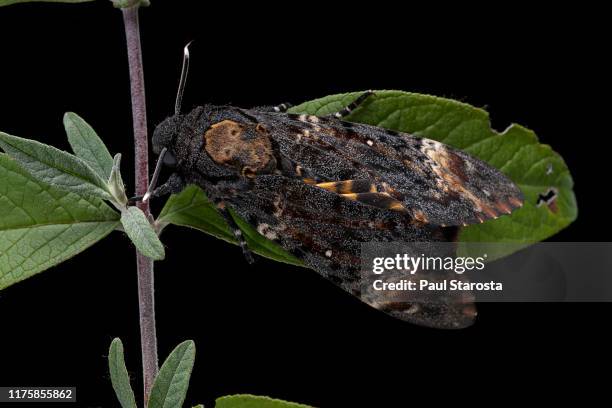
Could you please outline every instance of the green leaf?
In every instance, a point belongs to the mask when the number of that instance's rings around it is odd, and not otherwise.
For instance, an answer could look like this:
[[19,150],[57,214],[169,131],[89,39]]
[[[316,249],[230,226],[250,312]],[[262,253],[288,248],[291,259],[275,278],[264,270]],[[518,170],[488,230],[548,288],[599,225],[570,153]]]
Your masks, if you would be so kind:
[[[200,188],[194,185],[190,185],[177,195],[172,195],[165,205],[156,222],[163,228],[168,224],[172,224],[194,228],[231,243],[238,244],[228,225]],[[260,255],[281,262],[303,266],[301,261],[286,251],[278,244],[265,238],[230,209],[233,218],[243,232],[250,249]]]
[[156,379],[152,387],[147,408],[181,408],[186,396],[190,378],[195,359],[195,343],[190,340],[178,345],[171,353],[162,366]]
[[194,228],[234,244],[237,244],[236,240],[224,219],[214,207],[200,188],[194,185],[190,185],[178,194],[173,194],[167,201],[158,217],[157,222],[161,229],[170,224]]
[[80,3],[93,1],[95,0],[0,0],[0,6],[5,6],[15,4],[33,2],[42,2],[73,3]]
[[115,338],[111,343],[109,351],[108,361],[109,365],[109,371],[113,388],[122,407],[123,408],[136,408],[136,403],[134,393],[131,387],[130,382],[129,375],[125,364],[123,344],[119,338]]
[[108,235],[118,225],[119,215],[102,201],[93,197],[85,197],[50,186],[34,178],[7,155],[0,153],[0,289],[5,288],[74,256]]
[[[440,141],[465,151],[487,162],[500,170],[514,181],[524,193],[525,203],[523,207],[506,216],[477,225],[471,225],[462,229],[459,240],[463,242],[500,242],[529,244],[548,238],[567,226],[577,218],[577,208],[571,175],[563,159],[547,145],[540,144],[534,132],[515,124],[500,133],[492,129],[487,111],[456,101],[430,96],[398,91],[376,91],[375,95],[367,99],[365,103],[350,115],[346,120],[374,125]],[[330,96],[301,104],[291,109],[291,112],[324,115],[337,111],[354,100],[361,92]],[[551,188],[558,190],[557,213],[545,206],[536,206],[538,195],[546,193]],[[518,245],[510,245],[506,254],[500,253],[496,256],[506,255],[517,249]]]
[[107,190],[106,180],[102,179],[87,163],[75,156],[51,146],[39,142],[10,135],[0,132],[0,146],[7,154],[19,161],[23,168],[36,178],[48,184],[82,195],[93,195],[103,199],[112,198]]
[[113,165],[113,159],[105,145],[90,125],[86,123],[83,119],[76,114],[68,111],[64,116],[63,123],[72,149],[76,156],[84,160],[102,179],[107,180],[110,176]]
[[121,222],[127,235],[135,245],[139,252],[148,257],[155,260],[162,260],[165,256],[164,247],[143,211],[133,205],[121,213]]
[[294,403],[262,396],[258,396],[243,394],[239,395],[225,396],[217,399],[216,402],[215,408],[312,408],[302,404]]
[[126,206],[128,202],[128,199],[125,192],[125,188],[120,171],[121,156],[120,152],[114,156],[112,169],[109,177],[108,184],[108,188],[114,200],[118,205],[120,209]]

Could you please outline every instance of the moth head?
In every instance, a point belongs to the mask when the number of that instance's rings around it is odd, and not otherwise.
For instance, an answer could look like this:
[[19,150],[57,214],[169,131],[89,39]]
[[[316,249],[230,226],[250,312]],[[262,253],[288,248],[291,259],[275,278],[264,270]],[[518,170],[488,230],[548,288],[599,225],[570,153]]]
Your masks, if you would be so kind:
[[162,159],[164,165],[171,167],[175,167],[177,163],[176,156],[175,147],[176,140],[179,134],[182,121],[181,115],[175,115],[166,119],[155,128],[152,140],[154,154],[155,153],[159,155],[165,148],[165,153]]
[[159,155],[155,169],[146,192],[141,198],[144,203],[155,193],[158,179],[161,169],[164,165],[174,168],[178,165],[176,150],[176,145],[184,119],[181,114],[181,108],[182,100],[189,64],[189,43],[184,47],[183,60],[179,85],[175,102],[175,114],[165,120],[156,127],[153,134],[152,143],[154,152]]

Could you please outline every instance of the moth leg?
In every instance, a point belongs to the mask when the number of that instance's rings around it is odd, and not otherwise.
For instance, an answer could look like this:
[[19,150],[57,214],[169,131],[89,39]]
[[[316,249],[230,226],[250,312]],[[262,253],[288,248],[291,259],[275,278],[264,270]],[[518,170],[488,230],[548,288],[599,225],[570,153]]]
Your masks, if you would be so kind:
[[347,106],[341,110],[333,114],[327,115],[327,117],[332,117],[340,119],[348,115],[359,106],[370,96],[374,94],[374,91],[368,90],[355,99],[354,101]]
[[229,226],[234,236],[237,240],[240,247],[247,262],[247,263],[252,264],[254,263],[254,259],[252,253],[249,248],[241,229],[240,229],[231,215],[227,207],[223,201],[218,201],[220,202],[215,203],[218,210]]
[[[150,198],[163,196],[169,194],[176,194],[183,190],[185,186],[185,183],[178,173],[173,173],[168,179],[165,183],[159,186],[153,190],[149,197]],[[134,202],[142,200],[144,196],[134,196],[129,199],[130,202]]]
[[178,193],[184,189],[185,185],[183,180],[178,173],[173,173],[168,179],[165,183],[159,186],[151,193],[151,197],[158,197],[169,194],[174,194]]

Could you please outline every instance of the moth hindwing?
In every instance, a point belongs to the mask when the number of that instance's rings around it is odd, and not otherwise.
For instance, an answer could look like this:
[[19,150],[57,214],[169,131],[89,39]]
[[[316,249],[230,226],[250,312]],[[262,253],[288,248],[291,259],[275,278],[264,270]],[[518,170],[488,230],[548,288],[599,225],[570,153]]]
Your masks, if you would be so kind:
[[418,305],[371,302],[360,291],[360,247],[362,242],[419,241],[454,241],[460,226],[477,223],[509,213],[522,204],[522,194],[515,184],[497,170],[470,155],[435,141],[368,125],[348,122],[341,119],[368,97],[367,92],[340,112],[325,117],[285,113],[283,107],[244,109],[231,106],[205,105],[167,119],[156,128],[153,142],[156,153],[167,148],[165,161],[175,166],[175,172],[159,192],[176,192],[189,183],[199,185],[217,206],[235,232],[248,259],[251,255],[227,208],[232,209],[268,239],[273,240],[326,278],[375,307],[404,320],[427,326],[446,328],[466,327],[475,317],[474,308],[464,299],[447,299],[442,302]]

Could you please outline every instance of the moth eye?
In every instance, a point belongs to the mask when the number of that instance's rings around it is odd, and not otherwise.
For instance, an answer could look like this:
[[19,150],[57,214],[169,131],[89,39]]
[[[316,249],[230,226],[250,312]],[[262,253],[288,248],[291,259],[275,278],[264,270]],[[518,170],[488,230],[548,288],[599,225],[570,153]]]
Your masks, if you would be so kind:
[[177,163],[176,156],[175,158],[174,154],[169,151],[167,151],[164,156],[163,161],[164,165],[168,166],[169,167],[175,167]]

